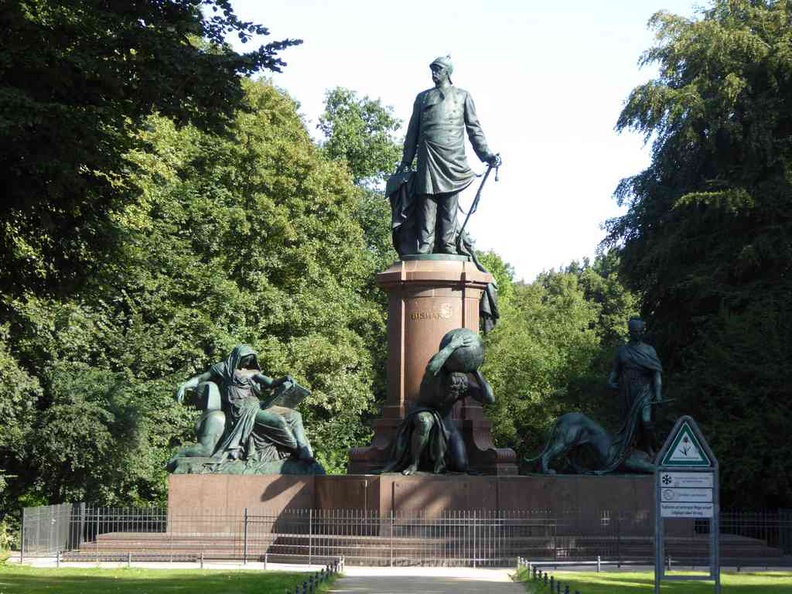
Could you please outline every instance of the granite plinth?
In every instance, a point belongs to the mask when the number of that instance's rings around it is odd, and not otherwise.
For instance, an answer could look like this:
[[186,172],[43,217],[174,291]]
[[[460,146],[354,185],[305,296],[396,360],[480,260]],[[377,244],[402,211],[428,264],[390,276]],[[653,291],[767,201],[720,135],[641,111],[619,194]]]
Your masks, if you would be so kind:
[[540,512],[555,516],[574,513],[594,525],[603,521],[603,513],[610,512],[614,516],[621,511],[633,517],[652,519],[654,478],[649,475],[608,475],[604,476],[568,475],[489,476],[420,474],[416,475],[387,474],[379,475],[273,476],[173,475],[169,477],[169,513],[216,509],[236,509],[265,510],[270,513],[301,509],[330,510],[357,510],[381,514],[419,512],[431,516],[457,511],[525,511]]

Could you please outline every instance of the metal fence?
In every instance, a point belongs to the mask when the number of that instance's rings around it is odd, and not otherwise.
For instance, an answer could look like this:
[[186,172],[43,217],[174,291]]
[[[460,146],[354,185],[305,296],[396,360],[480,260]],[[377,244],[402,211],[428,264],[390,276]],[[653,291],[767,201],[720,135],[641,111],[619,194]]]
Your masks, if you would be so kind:
[[21,546],[22,553],[34,556],[54,556],[58,551],[71,550],[79,547],[83,542],[84,536],[78,525],[74,522],[75,514],[79,517],[80,511],[85,509],[84,504],[62,504],[30,508],[24,508],[23,515]]
[[[513,566],[517,557],[561,563],[602,558],[622,563],[653,562],[653,523],[647,512],[581,511],[557,514],[541,510],[521,511],[457,511],[435,515],[418,512],[403,512],[382,516],[377,513],[358,510],[286,510],[277,513],[254,509],[170,512],[165,508],[99,508],[81,504],[26,508],[23,515],[22,556],[58,556],[66,560],[115,561],[148,560],[194,561],[206,559],[324,564],[343,556],[350,565],[385,565]],[[790,565],[787,548],[792,540],[792,516],[788,513],[725,512],[721,515],[723,560],[728,563],[730,556],[745,560],[745,565],[772,558],[772,565]],[[681,562],[695,564],[706,555],[707,538],[702,526],[692,520],[680,522],[667,539],[668,553]]]
[[[764,542],[770,547],[779,549],[783,555],[792,555],[792,509],[780,509],[772,511],[722,511],[720,516],[721,528],[721,534],[734,535],[757,540]],[[705,533],[708,528],[708,523],[703,523],[699,531]]]

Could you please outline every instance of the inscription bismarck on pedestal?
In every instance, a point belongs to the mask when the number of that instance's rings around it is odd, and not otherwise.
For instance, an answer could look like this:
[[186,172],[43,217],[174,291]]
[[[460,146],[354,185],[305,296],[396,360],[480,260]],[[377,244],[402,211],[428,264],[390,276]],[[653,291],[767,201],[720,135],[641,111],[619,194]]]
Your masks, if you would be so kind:
[[453,309],[450,303],[443,303],[439,308],[439,310],[427,311],[414,311],[410,313],[409,320],[439,320],[450,319],[453,314]]
[[[492,276],[481,271],[464,256],[435,254],[424,258],[415,257],[397,262],[377,277],[378,284],[388,293],[388,393],[381,417],[375,424],[375,435],[371,446],[350,450],[349,474],[371,473],[382,469],[388,459],[398,427],[418,397],[422,379],[428,362],[436,352],[443,336],[453,329],[464,328],[478,332],[480,300]],[[471,471],[489,474],[517,474],[516,457],[512,450],[495,448],[491,436],[491,427],[479,403],[468,398],[454,406],[453,418],[462,435],[467,452]]]

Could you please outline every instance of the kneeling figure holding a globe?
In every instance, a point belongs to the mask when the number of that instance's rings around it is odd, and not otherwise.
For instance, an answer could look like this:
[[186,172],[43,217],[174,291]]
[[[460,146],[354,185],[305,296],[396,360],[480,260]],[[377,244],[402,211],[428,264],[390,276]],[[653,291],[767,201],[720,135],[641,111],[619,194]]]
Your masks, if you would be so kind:
[[427,365],[415,405],[399,427],[389,461],[383,472],[399,471],[406,475],[412,474],[419,470],[426,470],[438,474],[448,471],[465,473],[468,469],[468,457],[462,437],[452,417],[452,409],[455,402],[469,396],[483,403],[494,403],[494,397],[491,387],[479,371],[484,359],[483,344],[478,334],[469,329],[461,328],[448,332],[441,341],[439,351],[432,357]]

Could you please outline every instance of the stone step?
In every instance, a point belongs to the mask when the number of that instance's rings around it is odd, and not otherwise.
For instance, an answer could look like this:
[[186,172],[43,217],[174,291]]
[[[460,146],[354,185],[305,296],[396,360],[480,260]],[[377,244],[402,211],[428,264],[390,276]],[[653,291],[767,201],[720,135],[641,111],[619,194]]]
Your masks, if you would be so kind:
[[[512,537],[476,543],[477,551],[469,538],[442,537],[436,538],[390,538],[385,536],[311,535],[312,556],[326,555],[330,558],[343,554],[352,564],[357,560],[385,558],[420,560],[425,557],[468,557],[475,555],[484,559],[495,551],[502,558],[522,556],[563,560],[603,557],[640,561],[651,560],[654,555],[654,540],[649,537],[558,537],[554,539],[546,537]],[[242,558],[244,547],[242,536],[229,534],[112,533],[100,535],[99,540],[85,545],[81,549],[63,554],[66,560],[93,559],[108,557],[125,560],[131,550],[134,559],[155,558],[176,558],[195,561],[201,557],[219,559]],[[249,535],[247,551],[251,558],[267,554],[273,557],[304,558],[308,553],[308,535],[277,534]],[[781,559],[782,550],[767,545],[764,541],[735,535],[721,535],[721,556],[724,560],[754,559],[758,560]],[[709,541],[705,534],[694,538],[666,537],[666,553],[678,561],[691,560],[702,563],[708,559]]]

